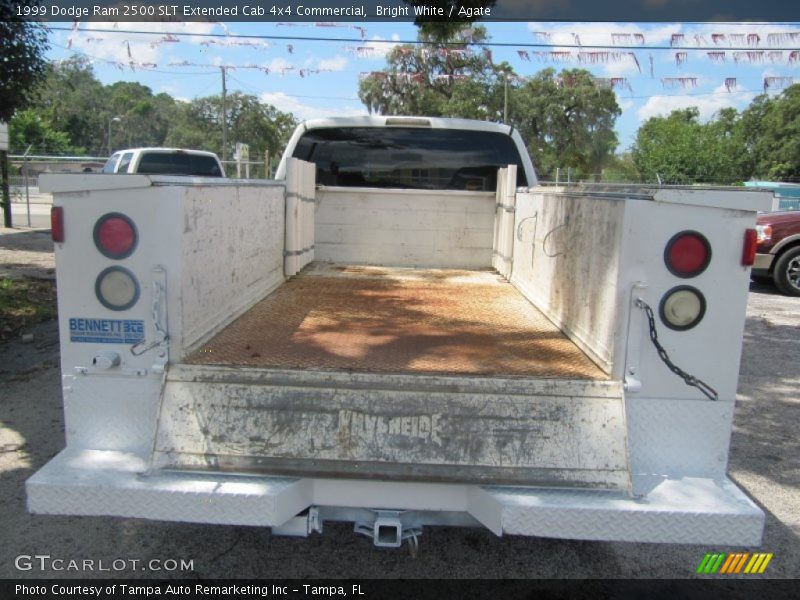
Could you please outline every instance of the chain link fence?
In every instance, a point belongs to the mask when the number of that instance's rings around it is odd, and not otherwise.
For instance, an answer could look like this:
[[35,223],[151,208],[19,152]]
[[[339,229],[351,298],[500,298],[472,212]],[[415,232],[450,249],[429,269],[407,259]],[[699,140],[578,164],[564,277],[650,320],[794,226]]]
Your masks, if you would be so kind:
[[[25,202],[27,198],[31,198],[31,202],[48,201],[47,196],[39,192],[39,175],[47,173],[100,173],[108,157],[104,156],[95,157],[87,156],[35,156],[11,155],[9,180],[12,202]],[[268,179],[274,176],[275,162],[259,161],[225,161],[223,164],[227,178]]]
[[[108,158],[104,156],[68,156],[24,155],[9,155],[9,189],[13,216],[12,221],[15,226],[40,227],[48,227],[50,207],[53,195],[39,191],[39,178],[41,174],[62,173],[100,173]],[[258,180],[272,178],[278,161],[225,161],[223,165],[227,177]]]

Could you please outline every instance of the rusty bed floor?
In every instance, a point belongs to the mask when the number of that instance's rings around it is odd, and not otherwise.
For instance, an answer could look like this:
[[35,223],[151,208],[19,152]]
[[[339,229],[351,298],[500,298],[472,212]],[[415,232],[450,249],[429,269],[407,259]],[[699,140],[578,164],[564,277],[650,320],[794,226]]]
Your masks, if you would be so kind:
[[475,375],[506,375],[582,379],[607,379],[606,375],[513,287],[493,271],[475,271],[343,266],[313,263],[299,275],[285,283],[228,326],[185,361],[192,364],[239,365],[274,368],[307,369],[339,369],[367,372],[455,373]]

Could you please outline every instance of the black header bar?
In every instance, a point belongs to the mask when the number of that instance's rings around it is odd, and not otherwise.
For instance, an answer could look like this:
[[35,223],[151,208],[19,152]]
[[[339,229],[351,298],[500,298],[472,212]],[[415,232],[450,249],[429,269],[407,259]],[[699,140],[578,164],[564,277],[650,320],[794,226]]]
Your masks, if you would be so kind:
[[43,21],[131,21],[136,22],[221,21],[303,22],[484,21],[711,22],[738,22],[745,21],[794,22],[799,16],[795,3],[785,0],[629,0],[602,2],[590,0],[385,0],[374,2],[359,0],[36,0],[12,0],[10,18]]

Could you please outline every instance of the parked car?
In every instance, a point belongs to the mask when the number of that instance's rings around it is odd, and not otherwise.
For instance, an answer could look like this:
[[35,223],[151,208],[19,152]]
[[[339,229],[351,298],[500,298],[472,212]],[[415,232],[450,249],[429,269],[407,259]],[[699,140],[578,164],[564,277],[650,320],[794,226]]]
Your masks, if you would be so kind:
[[784,211],[758,215],[756,228],[758,237],[756,260],[752,270],[753,279],[772,279],[779,290],[784,294],[794,296],[800,296],[800,211]]
[[102,169],[103,173],[133,174],[184,175],[203,177],[225,177],[224,169],[217,155],[211,152],[196,150],[169,148],[136,148],[115,152],[108,160]]

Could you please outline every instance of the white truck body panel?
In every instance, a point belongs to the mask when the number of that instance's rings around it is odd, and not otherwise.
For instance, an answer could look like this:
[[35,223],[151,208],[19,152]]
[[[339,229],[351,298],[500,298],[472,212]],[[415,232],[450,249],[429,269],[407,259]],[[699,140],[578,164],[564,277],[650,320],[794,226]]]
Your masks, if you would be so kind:
[[[742,235],[770,200],[768,193],[709,190],[537,188],[514,190],[513,169],[501,172],[498,196],[470,192],[434,192],[435,207],[421,205],[423,192],[313,187],[313,170],[297,163],[284,184],[134,176],[60,175],[42,179],[41,188],[54,192],[54,204],[64,208],[66,239],[56,246],[67,448],[27,482],[29,510],[50,514],[112,515],[181,521],[272,526],[276,532],[313,527],[310,508],[323,519],[357,521],[371,511],[404,511],[403,528],[429,524],[480,524],[497,533],[584,539],[721,544],[759,544],[764,513],[725,477],[745,311],[748,268],[741,266]],[[475,269],[495,267],[606,373],[606,381],[433,374],[379,374],[182,364],[192,352],[203,352],[210,338],[303,267],[288,257],[313,258],[317,259],[389,266],[433,265]],[[690,332],[671,331],[658,322],[658,337],[674,361],[718,390],[719,400],[710,400],[669,371],[648,339],[648,326],[636,298],[656,307],[668,289],[683,283],[664,267],[664,245],[678,230],[701,230],[711,242],[714,256],[705,272],[689,281],[707,296],[705,318]],[[92,247],[92,229],[100,215],[122,211],[134,221],[140,237],[136,251],[122,262],[141,282],[141,300],[122,315],[102,307],[94,296],[95,277],[110,262]],[[158,339],[158,326],[168,328],[169,339],[136,356],[125,339],[86,342],[71,324],[119,320],[143,322],[145,343]],[[422,408],[441,419],[442,444],[415,445]],[[408,419],[391,435],[364,437],[370,417]],[[95,356],[104,351],[118,352],[121,365],[108,369],[96,367]],[[462,455],[472,439],[486,444]],[[475,427],[459,438],[468,421]]]
[[494,194],[482,192],[461,192],[457,194],[445,191],[321,187],[318,191],[318,203],[316,212],[317,254],[319,260],[340,263],[363,263],[390,266],[424,266],[442,268],[484,269],[490,262],[492,253],[493,219],[495,208]]

